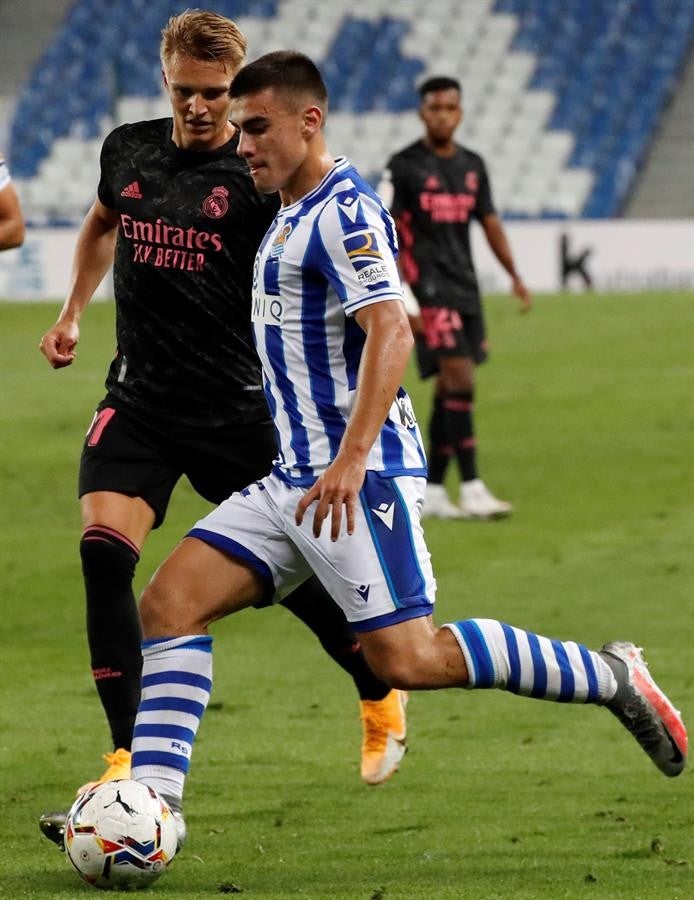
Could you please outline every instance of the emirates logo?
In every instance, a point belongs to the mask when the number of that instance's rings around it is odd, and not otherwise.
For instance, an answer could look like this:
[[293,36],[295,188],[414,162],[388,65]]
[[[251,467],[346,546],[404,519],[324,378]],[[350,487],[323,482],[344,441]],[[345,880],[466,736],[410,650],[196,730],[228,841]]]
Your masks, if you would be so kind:
[[223,186],[218,186],[213,188],[211,194],[203,200],[202,209],[204,214],[213,219],[220,219],[228,212],[229,206],[228,196],[229,192],[227,188]]

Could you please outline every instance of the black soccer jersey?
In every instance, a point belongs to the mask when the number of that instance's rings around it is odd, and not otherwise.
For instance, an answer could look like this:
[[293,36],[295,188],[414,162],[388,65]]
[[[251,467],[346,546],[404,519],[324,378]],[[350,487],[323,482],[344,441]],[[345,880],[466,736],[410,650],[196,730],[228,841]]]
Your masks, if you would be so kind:
[[412,288],[421,306],[457,306],[463,313],[474,314],[480,310],[480,296],[470,246],[470,221],[474,217],[479,220],[495,212],[487,172],[483,159],[476,153],[457,145],[454,156],[445,158],[438,156],[419,140],[393,156],[387,166],[393,189],[391,210],[397,225],[400,249],[400,263],[403,276]]
[[105,381],[109,392],[139,415],[183,425],[207,426],[258,421],[268,416],[250,324],[252,271],[255,253],[280,203],[276,197],[266,198],[256,192],[245,162],[236,155],[237,138],[210,152],[184,151],[173,143],[171,118],[123,125],[107,136],[102,149],[99,200],[120,215],[114,265],[117,353]]

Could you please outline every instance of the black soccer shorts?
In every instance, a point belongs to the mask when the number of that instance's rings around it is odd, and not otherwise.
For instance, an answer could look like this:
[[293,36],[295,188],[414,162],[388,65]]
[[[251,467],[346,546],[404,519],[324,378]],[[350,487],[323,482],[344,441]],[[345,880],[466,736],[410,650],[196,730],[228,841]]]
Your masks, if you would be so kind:
[[207,500],[218,505],[234,492],[268,474],[277,451],[274,427],[270,419],[246,425],[183,429],[180,425],[153,424],[134,416],[107,396],[98,407],[86,436],[79,467],[79,496],[96,491],[109,491],[143,499],[155,512],[154,529],[163,522],[173,489],[182,475],[186,475],[194,489]]
[[415,348],[419,373],[422,380],[439,373],[438,357],[469,357],[478,365],[487,360],[488,350],[483,314],[464,314],[454,307],[434,306],[422,306],[421,313],[424,332],[416,336]]

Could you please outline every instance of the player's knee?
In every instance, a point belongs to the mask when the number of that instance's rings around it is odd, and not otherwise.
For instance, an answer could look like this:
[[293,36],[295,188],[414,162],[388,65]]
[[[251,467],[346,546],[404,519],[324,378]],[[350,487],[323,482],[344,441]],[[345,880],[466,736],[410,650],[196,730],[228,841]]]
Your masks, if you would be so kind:
[[475,381],[474,374],[471,372],[468,376],[460,379],[460,385],[458,389],[460,393],[464,393],[470,394],[474,393],[475,385]]
[[475,381],[474,368],[470,365],[457,372],[455,377],[452,382],[451,389],[451,393],[468,393],[474,391]]
[[368,657],[370,667],[379,678],[392,688],[403,690],[415,690],[422,686],[421,668],[416,653],[414,656],[397,652],[381,653],[376,659]]
[[139,556],[137,549],[126,537],[113,530],[96,524],[83,531],[79,547],[83,573],[85,578],[108,579],[120,581],[132,581]]
[[160,621],[162,608],[160,597],[155,587],[150,583],[144,590],[140,600],[139,609],[144,638],[148,638],[154,636],[163,636],[158,631],[157,627]]
[[194,633],[196,624],[190,621],[190,604],[186,604],[174,585],[170,585],[155,575],[153,579],[145,589],[142,595],[139,608],[143,634],[146,639],[155,637],[159,638],[183,634]]
[[441,392],[444,399],[447,396],[458,396],[462,394],[474,392],[475,383],[474,374],[473,372],[462,371],[453,373],[441,383]]

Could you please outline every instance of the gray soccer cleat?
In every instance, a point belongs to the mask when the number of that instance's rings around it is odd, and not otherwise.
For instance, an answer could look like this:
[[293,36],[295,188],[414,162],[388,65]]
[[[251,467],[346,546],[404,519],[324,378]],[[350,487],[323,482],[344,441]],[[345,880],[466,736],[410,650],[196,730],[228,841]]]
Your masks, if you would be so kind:
[[187,828],[181,811],[172,810],[172,814],[176,825],[177,833],[177,851],[179,851],[187,839]]
[[688,747],[687,731],[680,714],[657,685],[650,674],[640,648],[629,642],[615,641],[603,646],[599,653],[614,673],[618,686],[615,695],[605,705],[629,731],[658,768],[666,775],[672,777],[679,775],[685,767]]
[[178,798],[161,794],[161,797],[168,806],[171,811],[176,826],[177,834],[177,851],[179,851],[187,839],[187,829],[181,807],[182,802],[180,797]]
[[56,844],[61,851],[65,851],[64,840],[65,825],[68,813],[65,809],[64,811],[51,812],[42,814],[39,819],[39,827],[44,836]]

